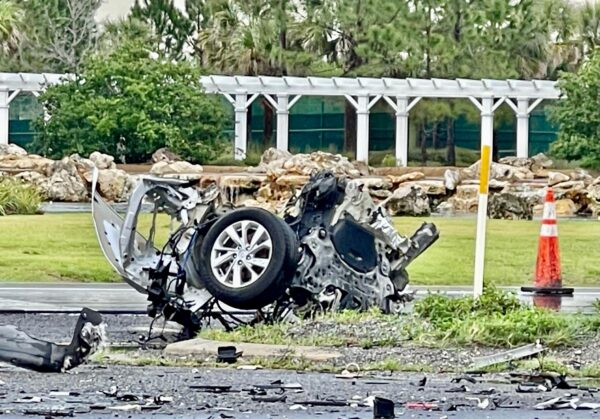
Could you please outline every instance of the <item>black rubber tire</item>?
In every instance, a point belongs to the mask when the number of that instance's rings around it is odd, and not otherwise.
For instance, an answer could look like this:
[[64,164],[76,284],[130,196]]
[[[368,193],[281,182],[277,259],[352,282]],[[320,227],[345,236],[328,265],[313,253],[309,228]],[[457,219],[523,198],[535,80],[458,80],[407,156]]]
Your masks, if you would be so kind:
[[[292,280],[297,266],[297,242],[295,234],[285,222],[270,212],[259,208],[243,208],[229,212],[216,221],[209,230],[201,243],[199,263],[197,267],[199,275],[208,291],[218,300],[232,307],[240,309],[259,309],[273,302],[282,296]],[[270,235],[273,245],[271,261],[257,281],[242,288],[234,288],[228,287],[217,280],[212,271],[210,264],[210,255],[214,244],[221,232],[234,223],[242,220],[249,220],[254,221],[262,225]]]

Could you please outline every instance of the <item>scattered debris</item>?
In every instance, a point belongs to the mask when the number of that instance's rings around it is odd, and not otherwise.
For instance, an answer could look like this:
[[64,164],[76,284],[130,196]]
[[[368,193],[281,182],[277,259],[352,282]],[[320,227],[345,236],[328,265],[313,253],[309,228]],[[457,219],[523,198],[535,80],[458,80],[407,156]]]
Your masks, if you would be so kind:
[[466,392],[470,392],[470,390],[467,386],[463,385],[455,387],[446,390],[447,393],[457,393]]
[[191,389],[209,393],[223,393],[230,392],[232,387],[231,385],[189,385],[190,390]]
[[218,346],[217,362],[231,363],[235,363],[242,354],[242,352],[237,352],[236,347],[234,346]]
[[20,367],[42,372],[63,372],[73,368],[83,363],[98,349],[102,342],[105,334],[101,315],[92,309],[83,308],[77,322],[71,343],[67,345],[61,345],[34,338],[13,326],[0,326],[0,360]]
[[517,387],[516,392],[519,393],[537,393],[550,391],[552,389],[542,384],[530,383],[520,383]]
[[389,419],[395,417],[394,408],[394,402],[388,399],[383,398],[379,397],[374,397],[373,414],[373,419]]
[[476,384],[476,379],[473,377],[469,375],[460,375],[462,376],[455,377],[451,379],[451,383],[457,383],[457,384],[464,380],[472,384]]
[[37,396],[25,396],[21,398],[16,400],[15,399],[15,403],[40,403],[44,400],[41,397]]
[[557,397],[537,404],[533,408],[540,410],[551,410],[572,409],[576,409],[579,398],[574,397],[572,398],[561,397]]
[[493,365],[533,356],[545,351],[545,349],[538,341],[537,343],[525,345],[523,346],[487,356],[476,358],[473,360],[472,367],[476,370]]
[[488,398],[482,399],[474,397],[466,397],[467,400],[472,400],[477,402],[477,407],[480,409],[487,409],[490,405],[490,401]]
[[255,370],[262,369],[264,368],[260,365],[241,365],[236,368],[239,370]]
[[300,404],[295,404],[291,406],[290,407],[289,409],[293,411],[302,410],[306,410],[308,409],[304,406]]
[[405,406],[406,406],[407,409],[424,410],[438,410],[440,406],[436,403],[430,402],[407,402]]
[[287,396],[284,394],[280,395],[272,396],[252,396],[251,399],[252,401],[268,403],[284,402],[287,400]]

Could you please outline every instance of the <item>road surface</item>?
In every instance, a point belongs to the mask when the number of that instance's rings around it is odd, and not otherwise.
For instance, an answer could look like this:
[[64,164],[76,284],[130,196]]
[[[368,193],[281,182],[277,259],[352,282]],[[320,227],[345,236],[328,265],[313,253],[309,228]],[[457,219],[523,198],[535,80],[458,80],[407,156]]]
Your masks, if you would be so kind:
[[[78,311],[83,307],[104,311],[145,311],[147,304],[145,296],[137,292],[124,283],[103,284],[93,283],[60,283],[56,284],[40,283],[0,283],[0,310],[29,311]],[[575,288],[575,296],[562,298],[562,310],[569,312],[593,312],[593,303],[600,298],[600,288],[591,288]],[[417,298],[421,298],[429,292],[440,292],[453,296],[460,296],[467,295],[473,290],[467,286],[453,287],[434,286],[436,287],[417,286],[412,288],[417,290]],[[518,293],[524,302],[531,302],[531,296],[520,292],[518,287],[507,287],[506,289]]]

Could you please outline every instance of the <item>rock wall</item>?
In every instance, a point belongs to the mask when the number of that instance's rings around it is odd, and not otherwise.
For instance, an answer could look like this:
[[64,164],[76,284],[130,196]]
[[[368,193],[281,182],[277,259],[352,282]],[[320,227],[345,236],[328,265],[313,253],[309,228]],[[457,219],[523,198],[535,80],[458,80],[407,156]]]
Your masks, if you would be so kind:
[[[204,173],[202,166],[191,164],[165,149],[158,150],[153,157],[154,165],[149,169],[150,175],[198,180],[199,187],[217,184],[221,191],[221,200],[242,206],[257,206],[278,212],[283,209],[287,200],[301,189],[314,171],[331,170],[337,175],[357,179],[376,201],[381,203],[394,215],[422,216],[437,213],[447,215],[477,212],[480,162],[463,169],[448,169],[441,178],[427,178],[424,172],[416,170],[397,175],[378,175],[377,171],[365,165],[349,161],[346,157],[323,152],[295,155],[271,148],[264,153],[258,166],[249,168],[243,173],[234,174]],[[600,177],[595,179],[582,169],[568,172],[552,170],[552,161],[542,154],[526,159],[509,157],[491,165],[489,212],[490,218],[527,219],[541,212],[546,185],[554,186],[558,216],[572,216],[578,214],[600,215]],[[79,202],[89,201],[93,167],[99,168],[98,187],[101,196],[110,201],[125,201],[137,179],[116,167],[113,157],[96,152],[85,158],[75,154],[56,161],[28,153],[13,144],[0,147],[0,177],[9,175],[38,186],[49,201]]]

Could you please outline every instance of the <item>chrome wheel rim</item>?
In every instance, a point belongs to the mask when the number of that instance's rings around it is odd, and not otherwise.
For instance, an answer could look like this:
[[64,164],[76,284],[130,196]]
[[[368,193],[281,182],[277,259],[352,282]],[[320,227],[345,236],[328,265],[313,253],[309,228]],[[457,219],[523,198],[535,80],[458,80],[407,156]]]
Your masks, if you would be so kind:
[[218,281],[227,287],[235,289],[245,287],[254,283],[260,279],[269,265],[273,255],[273,246],[271,238],[267,230],[260,223],[250,220],[241,220],[230,225],[219,234],[211,250],[210,261],[212,272]]

